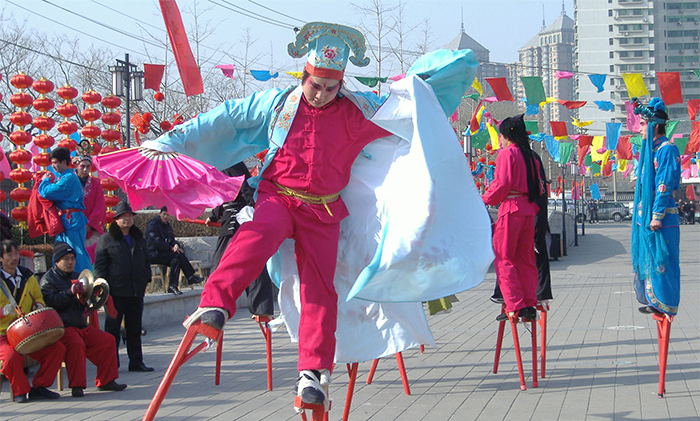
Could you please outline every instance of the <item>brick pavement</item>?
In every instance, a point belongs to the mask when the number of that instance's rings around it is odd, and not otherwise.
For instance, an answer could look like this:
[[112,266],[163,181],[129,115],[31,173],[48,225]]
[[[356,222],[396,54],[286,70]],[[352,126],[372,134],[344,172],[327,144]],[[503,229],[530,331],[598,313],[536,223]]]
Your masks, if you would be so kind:
[[[423,356],[413,349],[404,353],[412,395],[404,395],[394,358],[382,359],[372,384],[364,384],[370,363],[361,363],[350,415],[351,420],[650,420],[698,420],[700,411],[700,360],[698,353],[700,302],[699,225],[681,227],[682,296],[679,314],[672,324],[665,399],[655,397],[658,378],[655,327],[652,317],[639,314],[632,290],[629,257],[629,222],[587,226],[585,237],[579,237],[579,247],[569,247],[567,256],[551,264],[555,299],[549,312],[547,374],[536,389],[530,387],[531,356],[527,333],[521,328],[521,342],[528,390],[520,391],[510,335],[507,330],[498,374],[491,373],[497,324],[494,320],[499,308],[488,301],[495,279],[492,271],[478,288],[459,294],[451,313],[428,317],[439,348],[427,348]],[[214,352],[199,354],[182,367],[161,408],[156,419],[179,420],[298,420],[291,407],[295,371],[296,351],[283,330],[273,334],[273,392],[266,392],[264,343],[257,326],[241,310],[226,328],[221,386],[213,386]],[[144,339],[145,361],[157,369],[155,373],[129,373],[122,367],[119,380],[130,384],[126,392],[98,392],[91,386],[83,399],[71,398],[69,390],[63,390],[61,400],[22,405],[9,403],[9,384],[4,381],[0,398],[0,419],[27,420],[140,420],[184,331],[175,320],[172,327],[150,332]],[[341,420],[346,382],[344,367],[338,367],[331,390],[334,404],[330,420]],[[94,376],[94,367],[88,364],[88,376]],[[122,364],[127,363],[122,351]]]

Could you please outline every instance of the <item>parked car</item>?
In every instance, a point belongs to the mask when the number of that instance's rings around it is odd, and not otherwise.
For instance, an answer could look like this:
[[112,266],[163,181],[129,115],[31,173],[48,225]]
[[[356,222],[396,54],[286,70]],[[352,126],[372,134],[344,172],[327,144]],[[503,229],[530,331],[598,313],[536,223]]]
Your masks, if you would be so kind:
[[[575,205],[579,208],[576,213],[576,220],[580,223],[585,216],[585,202],[582,200],[577,200]],[[548,211],[561,210],[562,206],[562,199],[551,199],[551,197],[548,201]],[[566,199],[566,212],[573,216],[574,214],[574,201],[571,199]]]
[[631,214],[630,210],[627,205],[621,202],[599,200],[596,202],[597,208],[598,220],[612,220],[616,222],[621,222],[623,219],[627,219],[631,218]]

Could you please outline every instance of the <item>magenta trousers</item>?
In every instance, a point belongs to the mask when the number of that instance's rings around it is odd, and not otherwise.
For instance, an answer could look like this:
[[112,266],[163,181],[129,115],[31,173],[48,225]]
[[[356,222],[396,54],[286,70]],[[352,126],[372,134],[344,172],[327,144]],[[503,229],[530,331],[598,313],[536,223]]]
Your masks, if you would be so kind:
[[538,275],[535,264],[534,241],[534,215],[526,216],[508,213],[499,216],[496,222],[493,237],[493,247],[495,256],[494,265],[498,284],[503,296],[506,306],[506,311],[513,312],[525,307],[533,307],[537,305],[536,294]]
[[301,305],[298,335],[298,370],[332,369],[335,352],[335,336],[337,312],[337,295],[333,285],[339,236],[339,222],[327,223],[320,221],[313,208],[326,212],[322,205],[309,205],[273,192],[267,193],[259,191],[253,220],[242,224],[226,248],[219,264],[208,278],[200,300],[199,307],[216,307],[226,309],[232,317],[236,310],[235,302],[249,284],[259,275],[267,261],[277,250],[285,239],[292,238],[295,242],[295,256],[300,282],[300,293]]

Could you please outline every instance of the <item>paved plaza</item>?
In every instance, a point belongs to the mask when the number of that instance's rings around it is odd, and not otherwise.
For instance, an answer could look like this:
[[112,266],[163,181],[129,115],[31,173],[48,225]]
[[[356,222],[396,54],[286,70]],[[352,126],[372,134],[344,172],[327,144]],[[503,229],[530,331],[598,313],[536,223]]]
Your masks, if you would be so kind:
[[[586,235],[578,237],[579,246],[568,248],[568,255],[552,263],[554,300],[548,318],[547,372],[537,388],[532,388],[529,336],[522,325],[520,334],[528,390],[520,391],[510,333],[507,329],[498,375],[491,372],[498,324],[494,320],[500,308],[488,300],[496,278],[491,271],[480,286],[462,293],[450,313],[428,317],[438,348],[426,348],[424,355],[413,349],[403,353],[412,395],[405,396],[394,358],[381,359],[372,384],[365,384],[370,363],[360,364],[350,415],[350,420],[517,420],[698,420],[700,416],[700,369],[698,320],[700,316],[700,225],[681,226],[681,247],[682,295],[679,314],[672,324],[665,398],[657,398],[658,369],[655,321],[637,311],[629,259],[629,222],[586,225]],[[296,348],[282,328],[273,335],[273,391],[266,391],[264,339],[257,326],[243,309],[225,327],[221,385],[214,386],[214,350],[198,354],[181,368],[156,418],[166,420],[300,420],[292,408],[292,390],[296,376]],[[0,420],[136,420],[142,417],[184,332],[179,320],[172,320],[172,327],[151,331],[144,338],[145,363],[156,368],[155,373],[131,373],[126,370],[127,361],[123,346],[119,381],[130,385],[124,392],[100,392],[89,386],[83,399],[71,398],[68,388],[61,392],[62,399],[21,405],[9,402],[9,383],[4,381],[0,395]],[[337,366],[331,389],[333,404],[329,420],[341,420],[347,382],[345,367]],[[88,377],[94,376],[94,366],[88,363]]]

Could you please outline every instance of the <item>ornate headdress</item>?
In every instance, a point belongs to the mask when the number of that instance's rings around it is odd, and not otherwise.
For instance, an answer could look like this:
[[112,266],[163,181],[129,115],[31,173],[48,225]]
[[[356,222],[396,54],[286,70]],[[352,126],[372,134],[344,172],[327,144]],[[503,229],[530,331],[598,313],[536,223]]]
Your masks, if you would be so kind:
[[666,107],[662,100],[656,97],[651,99],[645,107],[637,97],[632,97],[631,102],[634,107],[634,114],[642,115],[641,117],[650,122],[658,124],[665,124],[668,119],[668,116]]
[[80,162],[85,161],[89,161],[92,165],[92,160],[91,155],[94,149],[88,140],[82,140],[76,148],[76,155],[72,159],[73,166],[77,166]]
[[[370,59],[364,56],[366,49],[364,36],[355,29],[345,26],[320,22],[312,22],[303,26],[297,34],[295,42],[288,44],[288,52],[291,57],[302,58],[308,51],[308,58],[304,68],[310,75],[332,79],[341,80],[343,76],[348,59],[358,67],[368,66]],[[351,58],[350,52],[354,54]]]

